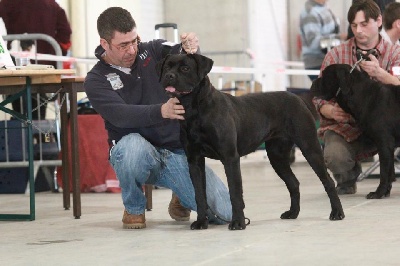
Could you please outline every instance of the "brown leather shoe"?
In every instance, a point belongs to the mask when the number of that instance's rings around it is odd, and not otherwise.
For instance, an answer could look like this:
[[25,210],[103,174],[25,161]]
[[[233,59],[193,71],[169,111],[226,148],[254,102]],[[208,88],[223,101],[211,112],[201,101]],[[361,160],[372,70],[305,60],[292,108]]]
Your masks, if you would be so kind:
[[179,199],[174,192],[173,194],[172,192],[172,198],[169,204],[168,211],[171,218],[177,221],[189,221],[190,217],[191,210],[186,208],[182,206]]
[[123,219],[122,217],[123,227],[125,229],[142,229],[146,227],[145,218],[145,213],[137,215],[131,214],[130,214],[125,210],[124,209]]

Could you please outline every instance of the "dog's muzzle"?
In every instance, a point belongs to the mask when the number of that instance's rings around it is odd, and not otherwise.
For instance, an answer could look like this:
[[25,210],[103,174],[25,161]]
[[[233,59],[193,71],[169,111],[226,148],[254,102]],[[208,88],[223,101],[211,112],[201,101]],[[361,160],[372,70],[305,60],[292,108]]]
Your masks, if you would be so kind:
[[165,89],[166,92],[170,95],[174,97],[182,96],[188,94],[192,92],[192,90],[186,91],[182,91],[184,92],[176,90],[176,88],[172,86],[167,86]]

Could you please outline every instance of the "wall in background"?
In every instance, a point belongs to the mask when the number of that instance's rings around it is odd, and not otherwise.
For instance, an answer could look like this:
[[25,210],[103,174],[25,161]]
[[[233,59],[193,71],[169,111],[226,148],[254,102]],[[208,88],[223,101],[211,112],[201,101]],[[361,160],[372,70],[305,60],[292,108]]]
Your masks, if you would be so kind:
[[[67,8],[73,31],[72,40],[72,56],[83,58],[94,58],[94,50],[99,44],[99,39],[96,22],[99,14],[109,7],[116,6],[122,7],[130,11],[137,25],[139,33],[143,39],[147,39],[154,38],[154,21],[163,21],[163,7],[162,0],[85,0],[86,1],[63,0],[68,2],[68,6]],[[90,65],[82,64],[78,64],[77,69],[83,76],[91,67]]]
[[[285,61],[302,61],[296,53],[296,37],[298,33],[298,18],[306,0],[287,0],[283,1],[263,0],[221,0],[217,1],[205,0],[87,0],[80,1],[73,0],[56,0],[66,11],[71,23],[73,31],[72,42],[72,57],[93,58],[94,49],[99,43],[99,37],[97,33],[96,24],[97,17],[102,11],[111,6],[120,6],[125,8],[133,14],[138,26],[138,31],[143,40],[149,40],[154,38],[154,25],[159,23],[173,22],[178,24],[179,32],[194,31],[199,35],[202,52],[213,59],[216,66],[250,67],[264,68],[275,67]],[[276,73],[275,75],[219,75],[215,78],[223,77],[224,83],[233,80],[246,80],[254,78],[262,83],[267,90],[281,90],[287,87],[309,87],[310,83],[306,76],[293,76],[289,78]],[[328,5],[341,21],[341,30],[345,32],[348,25],[346,18],[348,9],[351,4],[351,0],[328,0]],[[77,66],[79,75],[84,75],[92,67],[82,64]],[[162,36],[169,40],[174,38],[167,32],[162,32]],[[0,32],[2,27],[0,19]]]

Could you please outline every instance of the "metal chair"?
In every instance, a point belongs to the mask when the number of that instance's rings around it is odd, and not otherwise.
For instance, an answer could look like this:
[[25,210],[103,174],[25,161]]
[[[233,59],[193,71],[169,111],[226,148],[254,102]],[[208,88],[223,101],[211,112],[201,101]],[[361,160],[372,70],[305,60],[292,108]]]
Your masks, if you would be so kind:
[[[369,167],[366,171],[364,171],[358,176],[357,181],[361,181],[373,173],[380,165],[380,161],[378,160],[371,165]],[[400,160],[398,157],[398,156],[400,153],[400,148],[396,148],[394,154],[394,162],[395,170],[398,170],[400,173]]]

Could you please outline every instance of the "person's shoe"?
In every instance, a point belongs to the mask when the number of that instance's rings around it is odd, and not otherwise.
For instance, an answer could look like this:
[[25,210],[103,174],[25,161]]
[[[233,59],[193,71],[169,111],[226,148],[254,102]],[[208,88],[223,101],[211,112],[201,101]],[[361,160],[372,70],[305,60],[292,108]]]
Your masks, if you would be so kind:
[[338,185],[336,188],[338,195],[353,194],[355,194],[357,191],[357,186],[355,182],[353,185],[347,186],[342,185]]
[[146,227],[145,218],[145,214],[133,215],[135,214],[130,214],[125,210],[124,209],[123,219],[122,217],[123,227],[125,229],[142,229]]
[[168,211],[171,218],[177,221],[189,221],[190,217],[191,210],[188,209],[182,206],[178,197],[173,193],[172,196],[172,198],[169,204]]

